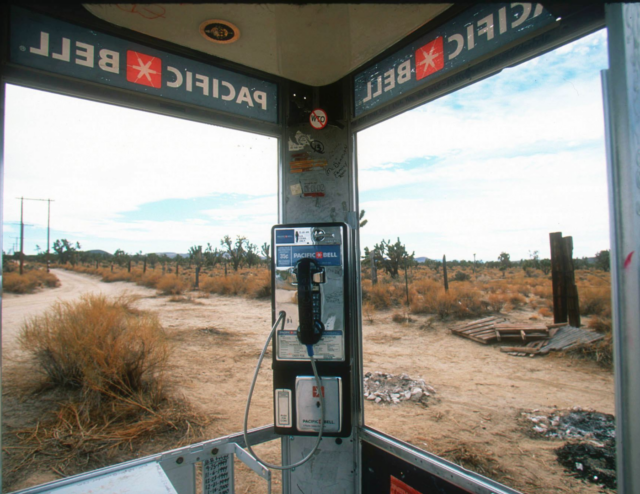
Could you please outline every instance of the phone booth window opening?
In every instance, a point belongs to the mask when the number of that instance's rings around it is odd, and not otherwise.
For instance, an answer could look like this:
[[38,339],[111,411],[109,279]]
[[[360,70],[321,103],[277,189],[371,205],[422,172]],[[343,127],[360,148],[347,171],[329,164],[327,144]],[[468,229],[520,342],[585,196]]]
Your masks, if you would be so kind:
[[[609,230],[606,165],[600,71],[607,66],[606,31],[600,31],[358,133],[362,273],[365,424],[520,490],[553,490],[559,478],[581,491],[614,484],[612,463],[615,456],[609,260]],[[572,441],[587,442],[600,436],[593,458],[581,458]],[[585,488],[573,475],[593,482]],[[549,450],[549,438],[558,453]]]
[[[4,489],[10,491],[242,430],[243,413],[251,372],[271,316],[270,227],[277,222],[277,139],[270,137],[9,85],[6,89],[4,178],[3,335]],[[234,478],[239,491],[259,492],[262,480],[240,467]],[[271,382],[258,388],[254,408],[262,417],[271,415]],[[279,457],[279,443],[260,447],[274,460]],[[209,463],[201,468],[223,468]],[[198,466],[197,476],[208,475]]]

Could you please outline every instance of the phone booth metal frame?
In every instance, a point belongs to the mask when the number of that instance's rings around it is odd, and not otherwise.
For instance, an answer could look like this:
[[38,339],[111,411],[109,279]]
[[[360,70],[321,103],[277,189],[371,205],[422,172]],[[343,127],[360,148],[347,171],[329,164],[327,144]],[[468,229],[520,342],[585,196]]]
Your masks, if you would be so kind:
[[[2,7],[1,100],[4,104],[5,84],[14,84],[279,138],[278,187],[278,223],[344,222],[351,226],[353,255],[351,294],[356,303],[348,310],[355,331],[351,340],[352,433],[339,443],[327,440],[313,461],[283,475],[283,492],[373,492],[379,477],[387,477],[397,469],[404,469],[413,480],[440,492],[508,493],[517,492],[365,425],[362,391],[362,341],[358,219],[359,214],[356,133],[410,109],[471,84],[606,26],[608,30],[610,68],[603,73],[610,200],[613,310],[614,321],[619,491],[640,494],[640,422],[636,420],[640,413],[640,255],[637,251],[626,268],[623,261],[640,248],[640,51],[640,4],[591,4],[566,8],[560,21],[469,62],[433,83],[420,85],[378,105],[355,111],[356,77],[453,19],[482,5],[455,5],[336,83],[318,87],[304,85],[109,24],[81,11],[82,7],[56,10],[56,6],[32,7],[42,15],[105,33],[120,39],[267,82],[277,87],[277,123],[140,93],[15,64],[10,56],[10,7]],[[21,491],[34,494],[64,487],[71,489],[93,479],[149,465],[159,465],[177,492],[187,494],[196,493],[194,481],[195,464],[213,455],[235,455],[268,481],[269,471],[245,453],[243,434],[234,434]],[[331,168],[324,185],[332,193],[321,200],[308,200],[292,189],[296,182],[288,171],[299,133],[323,142]],[[249,437],[256,443],[281,439],[283,463],[290,463],[312,445],[314,437],[276,436],[271,425],[252,430]],[[318,130],[308,120],[315,108],[325,109],[330,123]],[[317,473],[331,471],[331,476]]]

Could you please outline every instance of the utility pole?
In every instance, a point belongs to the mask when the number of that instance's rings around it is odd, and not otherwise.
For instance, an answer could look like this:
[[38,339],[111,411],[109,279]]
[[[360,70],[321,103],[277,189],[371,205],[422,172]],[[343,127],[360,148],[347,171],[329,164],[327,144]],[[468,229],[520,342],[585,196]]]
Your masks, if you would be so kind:
[[19,274],[23,276],[24,254],[24,217],[23,219],[24,213],[23,209],[24,203],[24,199],[22,196],[21,201],[21,209],[20,232],[20,251],[19,270]]
[[20,274],[23,275],[23,257],[24,259],[23,246],[24,227],[23,220],[23,208],[24,200],[37,201],[47,202],[48,208],[47,236],[46,270],[50,273],[50,205],[53,200],[49,198],[50,199],[27,198],[21,197],[21,244],[20,253],[21,251],[20,260]]

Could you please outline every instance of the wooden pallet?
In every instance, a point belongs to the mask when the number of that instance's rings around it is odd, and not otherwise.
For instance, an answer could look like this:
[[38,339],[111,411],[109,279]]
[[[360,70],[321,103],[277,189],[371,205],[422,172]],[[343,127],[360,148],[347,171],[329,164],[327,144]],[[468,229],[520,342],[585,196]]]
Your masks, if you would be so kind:
[[451,330],[454,334],[483,344],[487,344],[498,341],[499,342],[506,340],[516,340],[527,342],[547,339],[549,335],[549,330],[544,324],[516,324],[506,322],[504,318],[496,317],[489,317],[469,323],[463,326]]
[[569,326],[560,327],[547,341],[534,342],[522,347],[501,347],[501,351],[511,353],[535,355],[543,355],[553,351],[565,351],[594,343],[604,338],[604,335],[595,332]]

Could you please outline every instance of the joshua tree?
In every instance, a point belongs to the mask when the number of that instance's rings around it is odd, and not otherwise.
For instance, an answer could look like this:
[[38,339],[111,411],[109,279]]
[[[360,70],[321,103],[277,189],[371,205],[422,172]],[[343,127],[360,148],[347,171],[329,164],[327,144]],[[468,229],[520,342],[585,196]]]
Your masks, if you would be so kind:
[[226,253],[233,266],[234,271],[238,271],[238,269],[245,260],[247,251],[248,240],[243,236],[238,235],[234,243],[228,235],[227,234],[221,241],[221,245],[226,248]]

